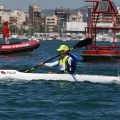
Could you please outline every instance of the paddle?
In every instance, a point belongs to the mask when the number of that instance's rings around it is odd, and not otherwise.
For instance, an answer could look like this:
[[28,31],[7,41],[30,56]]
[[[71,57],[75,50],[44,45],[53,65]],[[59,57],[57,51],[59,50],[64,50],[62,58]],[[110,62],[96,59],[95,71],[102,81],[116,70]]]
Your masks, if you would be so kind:
[[[91,44],[92,43],[92,39],[90,38],[86,38],[86,39],[80,41],[72,48],[70,48],[69,52],[70,51],[77,48],[84,47]],[[33,70],[38,67],[40,66],[38,65],[36,66],[35,66],[31,68],[24,70],[20,71],[23,72],[27,73]],[[61,55],[58,55],[48,60],[43,63],[44,64],[60,56]]]

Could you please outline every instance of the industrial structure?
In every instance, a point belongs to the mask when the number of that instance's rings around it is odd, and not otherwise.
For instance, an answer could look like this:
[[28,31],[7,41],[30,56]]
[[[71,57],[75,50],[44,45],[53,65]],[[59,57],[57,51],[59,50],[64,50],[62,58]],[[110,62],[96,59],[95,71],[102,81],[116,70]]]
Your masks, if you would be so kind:
[[[87,27],[86,26],[85,31],[86,37],[89,37],[93,39],[93,40],[92,44],[86,47],[86,48],[81,55],[83,57],[83,61],[94,61],[107,60],[114,61],[119,59],[120,57],[120,46],[116,46],[115,44],[116,36],[116,31],[117,33],[120,29],[119,24],[120,24],[120,20],[117,15],[118,13],[118,12],[114,3],[110,0],[86,0],[86,2],[93,2],[93,6],[90,8],[89,9],[89,21]],[[105,33],[107,30],[107,32],[111,30],[113,34],[112,37],[111,45],[107,46],[105,45],[104,47],[103,45],[101,46],[97,44],[97,35],[102,29]],[[103,38],[104,40],[104,35]]]

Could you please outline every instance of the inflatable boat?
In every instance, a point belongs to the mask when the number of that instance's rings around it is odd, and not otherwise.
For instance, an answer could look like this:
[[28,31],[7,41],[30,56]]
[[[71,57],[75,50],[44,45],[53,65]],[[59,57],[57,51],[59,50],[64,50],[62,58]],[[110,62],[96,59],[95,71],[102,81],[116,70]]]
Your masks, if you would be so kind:
[[7,44],[0,44],[0,55],[11,54],[25,52],[29,51],[33,51],[33,50],[38,48],[40,45],[40,41],[36,39],[32,39],[34,40],[29,40],[24,42],[20,42]]

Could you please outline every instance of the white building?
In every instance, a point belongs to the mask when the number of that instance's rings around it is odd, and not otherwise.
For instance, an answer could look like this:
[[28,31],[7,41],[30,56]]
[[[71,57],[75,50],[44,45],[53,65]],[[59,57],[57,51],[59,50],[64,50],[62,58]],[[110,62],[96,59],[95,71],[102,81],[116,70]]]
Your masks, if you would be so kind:
[[87,27],[87,23],[85,22],[66,22],[64,28],[64,30],[67,34],[67,32],[84,32],[85,31],[85,27]]
[[53,16],[46,16],[45,21],[46,28],[46,32],[48,32],[52,33],[54,30],[55,26],[57,26],[57,16],[55,15],[51,15]]
[[26,21],[26,16],[24,12],[19,10],[17,10],[17,19],[18,17],[17,24],[18,28],[19,28],[24,24],[22,23]]
[[0,6],[0,24],[4,23],[5,21],[9,21],[10,25],[9,23],[10,26],[15,26],[19,27],[23,25],[23,23],[25,20],[25,15],[23,11],[17,10],[7,9],[2,6]]
[[82,22],[83,20],[83,14],[81,14],[81,13],[78,9],[78,12],[74,14],[70,15],[70,22]]
[[119,15],[120,13],[120,7],[117,7],[118,13]]

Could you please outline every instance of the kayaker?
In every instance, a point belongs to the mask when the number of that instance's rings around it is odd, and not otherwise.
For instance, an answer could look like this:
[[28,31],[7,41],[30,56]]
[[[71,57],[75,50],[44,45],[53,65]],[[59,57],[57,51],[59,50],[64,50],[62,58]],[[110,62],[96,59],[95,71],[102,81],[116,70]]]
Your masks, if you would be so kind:
[[[69,50],[68,46],[64,45],[62,45],[56,50],[58,51],[60,55],[60,59],[57,61],[50,63],[45,63],[45,64],[42,62],[39,63],[39,66],[44,66],[42,65],[50,67],[59,65],[59,68],[61,73],[65,73],[74,74],[76,69],[77,61],[79,60],[78,57],[70,53]],[[48,73],[52,73],[54,72],[50,72]]]
[[9,40],[8,39],[10,35],[10,31],[8,27],[9,22],[7,20],[4,24],[3,28],[2,29],[3,38],[4,42],[3,40],[4,44],[9,44]]

